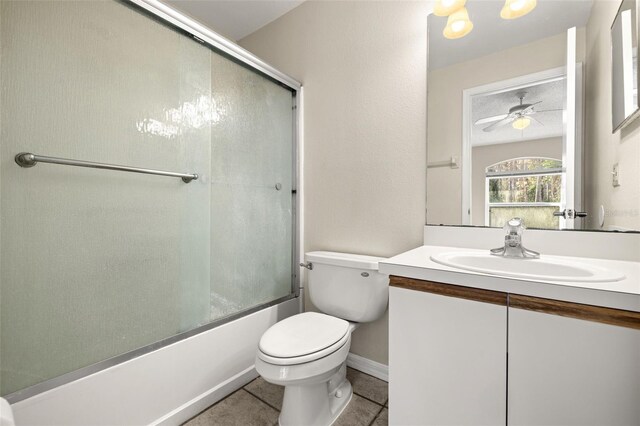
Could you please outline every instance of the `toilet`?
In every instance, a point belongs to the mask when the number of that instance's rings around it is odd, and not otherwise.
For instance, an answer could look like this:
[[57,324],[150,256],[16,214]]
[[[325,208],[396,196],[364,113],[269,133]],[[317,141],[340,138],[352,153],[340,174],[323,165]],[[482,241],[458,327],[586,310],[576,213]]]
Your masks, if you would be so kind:
[[331,425],[346,407],[352,396],[352,387],[346,377],[346,361],[351,341],[351,334],[360,324],[376,320],[384,314],[388,303],[388,276],[378,273],[378,262],[384,258],[353,254],[319,251],[307,253],[305,257],[309,268],[307,289],[312,302],[321,312],[307,312],[295,315],[277,323],[268,329],[261,338],[256,357],[256,371],[268,382],[286,387],[278,424],[284,426]]

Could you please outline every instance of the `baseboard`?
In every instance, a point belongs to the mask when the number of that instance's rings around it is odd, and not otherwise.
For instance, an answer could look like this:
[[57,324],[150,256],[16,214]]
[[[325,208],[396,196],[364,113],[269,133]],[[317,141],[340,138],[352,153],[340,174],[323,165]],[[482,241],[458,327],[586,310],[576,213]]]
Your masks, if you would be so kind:
[[252,366],[243,371],[217,386],[189,401],[151,424],[156,426],[180,425],[230,394],[246,385],[258,376],[258,374],[253,366]]
[[355,354],[349,352],[347,359],[347,366],[385,381],[388,382],[389,376],[388,366],[371,360]]
[[[217,386],[189,401],[151,424],[155,426],[165,426],[182,424],[204,410],[250,382],[259,376],[253,365],[243,371]],[[388,382],[388,366],[349,352],[347,359],[347,365],[350,367],[372,376]]]

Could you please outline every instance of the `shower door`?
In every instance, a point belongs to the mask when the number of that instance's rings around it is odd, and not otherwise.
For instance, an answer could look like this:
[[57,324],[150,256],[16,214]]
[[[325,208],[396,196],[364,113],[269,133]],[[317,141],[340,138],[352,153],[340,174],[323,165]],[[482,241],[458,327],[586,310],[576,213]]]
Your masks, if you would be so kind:
[[[295,114],[296,90],[152,16],[132,3],[109,0],[84,2],[2,0],[0,6],[0,392],[13,402],[213,327],[251,311],[295,296]],[[66,159],[199,175],[188,183],[171,176],[72,166]],[[51,163],[42,160],[32,167],[20,167],[14,157],[23,152],[59,159]]]

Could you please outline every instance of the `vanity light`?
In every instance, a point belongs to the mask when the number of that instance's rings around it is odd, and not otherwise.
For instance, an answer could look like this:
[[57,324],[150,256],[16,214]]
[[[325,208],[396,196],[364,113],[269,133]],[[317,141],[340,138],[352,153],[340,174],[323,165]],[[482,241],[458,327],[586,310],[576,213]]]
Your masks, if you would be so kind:
[[437,0],[433,11],[434,15],[439,16],[448,16],[465,6],[467,0]]
[[526,128],[530,125],[531,121],[529,118],[525,117],[522,117],[518,118],[512,122],[512,126],[513,128],[518,130],[522,130]]
[[523,16],[527,14],[533,10],[536,6],[538,0],[506,0],[505,4],[502,9],[500,15],[504,19],[515,19]]
[[473,24],[469,18],[467,9],[463,7],[450,15],[448,17],[447,25],[443,31],[444,36],[449,39],[455,39],[463,37],[469,33],[473,28]]

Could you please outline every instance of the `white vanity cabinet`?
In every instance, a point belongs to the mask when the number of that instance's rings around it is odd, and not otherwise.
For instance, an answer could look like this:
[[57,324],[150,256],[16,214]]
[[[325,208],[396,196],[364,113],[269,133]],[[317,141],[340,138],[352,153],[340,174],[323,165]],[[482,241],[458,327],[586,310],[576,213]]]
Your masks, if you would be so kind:
[[[389,344],[390,368],[390,412],[389,425],[498,425],[506,423],[506,354],[507,312],[506,303],[500,304],[477,301],[403,288],[391,287],[389,308],[390,318]],[[431,284],[445,290],[445,285]]]
[[[555,301],[537,303],[532,307],[543,312],[529,310],[525,297],[510,296],[508,338],[508,425],[570,425],[617,426],[640,425],[640,330],[629,327],[564,316],[546,311],[545,304],[551,310],[557,310]],[[573,316],[580,316],[580,305],[560,302],[572,309]],[[616,311],[605,308],[594,308],[600,311]],[[518,308],[523,298],[525,309]]]
[[391,276],[389,328],[390,425],[561,425],[640,426],[640,313],[466,287]]

